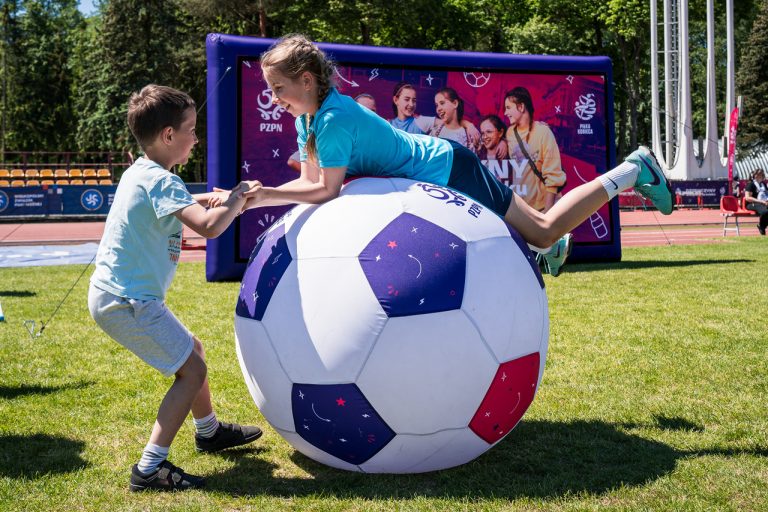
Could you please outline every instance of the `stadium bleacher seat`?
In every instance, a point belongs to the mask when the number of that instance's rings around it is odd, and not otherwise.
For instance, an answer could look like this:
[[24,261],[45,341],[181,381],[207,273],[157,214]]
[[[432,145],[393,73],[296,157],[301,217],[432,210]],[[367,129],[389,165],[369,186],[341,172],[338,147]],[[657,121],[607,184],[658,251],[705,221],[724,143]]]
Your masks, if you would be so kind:
[[99,185],[112,185],[113,183],[114,182],[110,179],[101,179],[99,180],[98,181]]
[[10,176],[10,171],[7,169],[0,169],[0,178],[9,178]]
[[83,180],[78,178],[79,179],[74,179],[70,180],[70,185],[82,185],[84,184]]
[[68,171],[65,169],[56,169],[54,172],[54,177],[57,178],[68,178]]
[[4,179],[0,179],[0,187],[8,187],[10,186],[10,182],[9,181]]
[[40,172],[39,176],[42,178],[50,178],[54,176],[53,170],[51,169],[41,169]]
[[26,182],[26,186],[40,186],[40,181],[36,179],[28,179]]
[[83,172],[83,177],[88,178],[94,178],[98,175],[97,174],[96,170],[92,169],[84,169]]
[[98,185],[98,180],[96,179],[87,179],[83,181],[85,185]]
[[13,180],[10,182],[10,186],[13,187],[21,187],[25,186],[25,181],[23,180]]
[[50,186],[55,184],[54,180],[50,179],[42,179],[40,183],[41,186]]
[[25,174],[24,175],[24,170],[20,169],[12,169],[10,172],[10,177],[13,178],[24,178]]
[[25,172],[25,176],[27,179],[40,177],[39,176],[39,171],[36,169],[27,169]]
[[72,178],[79,178],[83,176],[82,170],[78,168],[71,168],[69,171],[69,177]]
[[69,180],[67,179],[62,179],[60,178],[55,180],[55,184],[58,185],[69,185]]
[[102,178],[111,178],[111,173],[109,169],[102,168],[97,170],[97,177]]

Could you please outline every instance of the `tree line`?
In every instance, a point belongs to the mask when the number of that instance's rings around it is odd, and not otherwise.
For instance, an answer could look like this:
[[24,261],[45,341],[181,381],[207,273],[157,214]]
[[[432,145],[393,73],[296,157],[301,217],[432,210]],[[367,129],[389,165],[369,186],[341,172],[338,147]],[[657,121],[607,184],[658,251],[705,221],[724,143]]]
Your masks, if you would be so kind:
[[[0,151],[138,151],[124,121],[128,95],[148,83],[159,83],[185,90],[201,105],[206,99],[205,36],[212,32],[270,37],[301,31],[316,41],[414,48],[535,54],[605,55],[613,59],[617,150],[620,157],[651,138],[649,0],[191,0],[101,0],[94,16],[84,17],[77,9],[77,0],[0,0],[0,89]],[[706,41],[705,0],[689,1],[695,134],[704,134]],[[737,54],[760,50],[763,57],[745,57],[745,62],[766,66],[765,49],[746,44],[759,10],[767,11],[768,0],[734,1]],[[199,148],[182,173],[187,180],[205,181],[205,108],[198,117]],[[725,84],[725,0],[716,1],[717,28],[718,90],[722,98]],[[755,73],[739,78],[747,85],[754,81]],[[724,115],[724,102],[720,100],[720,120]],[[749,119],[740,125],[750,131]],[[740,89],[737,93],[747,96],[749,91]]]

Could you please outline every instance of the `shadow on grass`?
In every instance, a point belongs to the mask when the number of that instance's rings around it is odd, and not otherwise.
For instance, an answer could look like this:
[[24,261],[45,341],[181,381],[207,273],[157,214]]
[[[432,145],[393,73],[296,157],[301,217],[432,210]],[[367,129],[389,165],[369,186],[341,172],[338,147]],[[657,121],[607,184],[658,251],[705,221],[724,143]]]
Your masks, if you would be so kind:
[[0,399],[14,399],[22,396],[33,395],[46,395],[67,390],[78,390],[93,385],[93,382],[79,382],[54,386],[32,385],[23,384],[14,386],[6,385],[0,385]]
[[[620,486],[644,485],[673,471],[679,458],[708,454],[734,455],[741,453],[768,455],[765,450],[694,452],[679,451],[665,444],[622,432],[622,427],[599,421],[581,421],[570,423],[542,421],[525,421],[518,426],[510,437],[471,463],[456,468],[430,473],[410,475],[382,475],[351,473],[326,467],[296,452],[291,457],[294,463],[310,474],[312,478],[274,478],[276,465],[261,458],[232,454],[228,456],[236,463],[234,468],[222,474],[208,476],[207,489],[239,496],[269,496],[285,497],[314,495],[328,495],[340,499],[407,499],[415,497],[435,497],[451,499],[504,498],[552,498],[584,492],[603,493]],[[672,419],[672,427],[689,429],[692,425]],[[659,420],[659,426],[667,422]]]
[[628,261],[605,263],[594,263],[586,264],[578,263],[568,264],[566,272],[570,273],[598,271],[603,270],[628,270],[652,268],[668,268],[687,267],[701,265],[713,265],[743,263],[754,263],[756,260],[740,258],[742,259],[713,259],[691,260],[676,260],[672,261],[662,260]]
[[0,298],[11,297],[32,297],[37,295],[37,293],[32,291],[24,290],[0,290]]
[[12,478],[37,478],[50,473],[66,473],[75,471],[86,467],[87,463],[80,456],[85,447],[84,442],[63,437],[40,434],[31,435],[0,435],[0,476]]

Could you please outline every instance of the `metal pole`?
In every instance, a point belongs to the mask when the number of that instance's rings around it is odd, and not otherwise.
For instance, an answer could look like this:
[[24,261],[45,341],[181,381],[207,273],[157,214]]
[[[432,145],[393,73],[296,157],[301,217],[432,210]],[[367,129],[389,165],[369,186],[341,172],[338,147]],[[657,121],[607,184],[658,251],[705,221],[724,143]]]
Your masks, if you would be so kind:
[[727,160],[728,152],[727,154],[728,140],[730,129],[730,115],[734,106],[735,98],[735,86],[734,39],[733,0],[726,0],[727,48],[726,96],[725,125],[724,135],[727,142],[723,145],[724,149],[724,156]]

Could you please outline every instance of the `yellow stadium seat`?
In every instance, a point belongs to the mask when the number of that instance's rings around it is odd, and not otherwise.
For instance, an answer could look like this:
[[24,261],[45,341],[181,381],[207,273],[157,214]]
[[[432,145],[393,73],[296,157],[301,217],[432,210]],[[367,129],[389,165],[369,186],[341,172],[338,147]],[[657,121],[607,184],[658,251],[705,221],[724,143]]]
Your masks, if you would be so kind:
[[65,169],[56,169],[54,172],[54,177],[59,178],[67,178],[68,176],[68,171]]
[[83,176],[82,170],[78,168],[71,168],[69,171],[69,177],[72,178],[79,178]]
[[71,185],[83,185],[84,183],[82,179],[73,179],[69,181]]
[[69,180],[67,179],[56,179],[55,182],[56,185],[69,185]]
[[87,178],[96,177],[97,175],[96,170],[92,169],[84,169],[83,172],[83,177]]
[[26,182],[26,186],[40,186],[40,181],[36,179],[28,179]]
[[36,169],[28,169],[25,171],[25,175],[27,179],[31,178],[35,178],[39,177],[39,171]]
[[97,181],[99,182],[99,185],[112,185],[113,183],[111,179],[101,179]]
[[98,185],[98,180],[94,179],[86,179],[84,182],[85,185]]
[[7,169],[0,169],[0,178],[6,178],[10,177],[10,171]]
[[111,173],[109,169],[105,169],[103,168],[97,170],[97,176],[101,178],[111,178]]
[[49,169],[41,169],[40,172],[39,176],[42,178],[49,178],[54,176],[53,170]]
[[55,184],[54,180],[48,179],[44,179],[40,181],[41,186],[48,186],[53,185]]
[[11,187],[21,187],[25,186],[25,181],[23,180],[12,180],[10,184]]
[[4,179],[0,179],[0,187],[8,187],[10,186],[10,182],[9,181]]
[[24,178],[25,175],[24,170],[20,169],[14,169],[10,171],[10,177],[13,178]]

